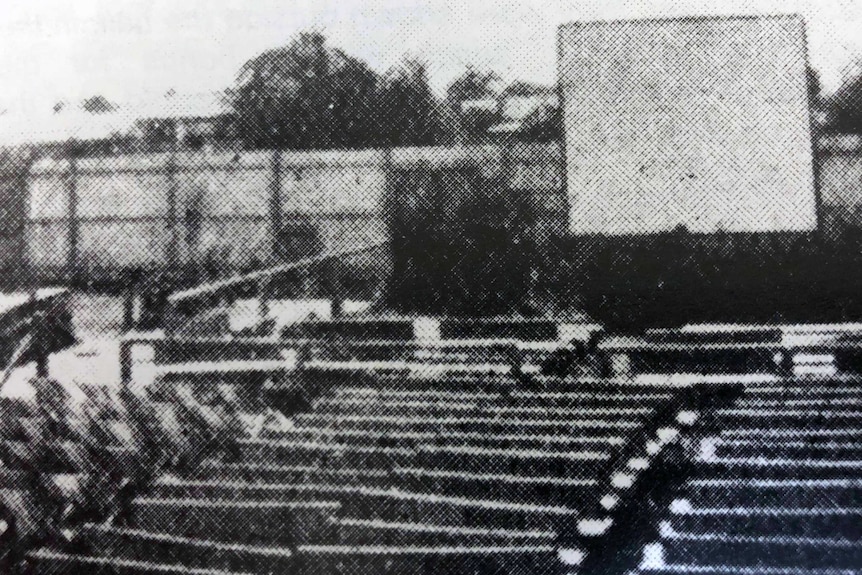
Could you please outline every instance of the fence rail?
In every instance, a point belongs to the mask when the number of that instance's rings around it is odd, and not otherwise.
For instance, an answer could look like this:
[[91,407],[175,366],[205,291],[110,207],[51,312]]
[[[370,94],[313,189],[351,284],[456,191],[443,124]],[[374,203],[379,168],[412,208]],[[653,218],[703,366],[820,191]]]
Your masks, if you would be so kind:
[[[311,223],[317,233],[322,252],[339,251],[353,246],[378,243],[386,239],[386,193],[391,170],[417,170],[457,165],[466,161],[509,172],[511,188],[536,197],[541,205],[564,206],[559,146],[541,144],[504,151],[500,146],[404,148],[388,150],[201,152],[178,151],[169,153],[92,158],[45,159],[35,162],[26,175],[25,257],[38,271],[90,273],[94,270],[115,270],[169,268],[199,263],[214,254],[232,272],[276,264],[276,248],[286,235]],[[565,209],[547,215],[559,229],[565,228]],[[288,260],[310,255],[299,252]]]

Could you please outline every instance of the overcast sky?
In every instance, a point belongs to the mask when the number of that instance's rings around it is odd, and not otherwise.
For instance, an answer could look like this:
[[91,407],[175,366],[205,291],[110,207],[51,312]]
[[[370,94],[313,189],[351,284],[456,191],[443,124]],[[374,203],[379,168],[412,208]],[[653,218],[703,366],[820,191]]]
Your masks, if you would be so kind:
[[801,13],[807,21],[811,63],[820,71],[827,91],[834,90],[841,82],[843,72],[862,52],[862,0],[722,0],[710,3],[687,0],[354,0],[0,0],[0,108],[19,109],[102,94],[115,101],[132,101],[163,93],[172,88],[181,93],[223,89],[232,83],[239,66],[262,50],[285,44],[298,31],[314,27],[324,32],[332,43],[383,71],[407,53],[427,60],[433,87],[440,91],[469,64],[498,71],[506,80],[519,79],[553,83],[556,73],[556,28],[563,22],[604,18],[674,16],[701,14]]

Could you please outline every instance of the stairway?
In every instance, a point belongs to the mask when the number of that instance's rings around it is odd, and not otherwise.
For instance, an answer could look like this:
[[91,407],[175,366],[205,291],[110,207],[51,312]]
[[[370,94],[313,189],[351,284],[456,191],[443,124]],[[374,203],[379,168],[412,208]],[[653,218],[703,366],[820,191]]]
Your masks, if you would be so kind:
[[[627,505],[639,482],[692,419],[690,388],[634,385],[629,381],[568,382],[555,378],[532,378],[455,369],[434,374],[350,371],[312,401],[306,410],[258,432],[235,436],[182,472],[163,472],[130,502],[127,515],[82,526],[70,540],[43,546],[28,555],[32,573],[215,574],[250,573],[344,574],[445,573],[576,573],[585,560],[603,552],[603,537],[619,519],[614,513]],[[200,401],[199,417],[214,418],[224,410],[224,397],[244,398],[251,386],[239,381],[235,369],[213,394],[214,378],[200,377],[153,387],[161,406],[179,406],[194,411],[191,395]],[[304,377],[331,375],[331,365],[306,371]]]
[[843,374],[788,377],[772,383],[749,384],[735,404],[713,414],[695,456],[694,471],[661,519],[658,540],[647,547],[640,575],[688,573],[735,575],[841,575],[858,572],[862,562],[862,393],[857,376]]

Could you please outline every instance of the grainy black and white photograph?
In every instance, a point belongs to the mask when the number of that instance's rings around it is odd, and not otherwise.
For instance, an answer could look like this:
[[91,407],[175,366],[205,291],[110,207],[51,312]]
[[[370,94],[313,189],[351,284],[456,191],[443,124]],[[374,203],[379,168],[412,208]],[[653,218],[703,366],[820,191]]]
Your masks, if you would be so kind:
[[0,575],[850,575],[862,573],[862,0],[75,0],[3,0],[0,4]]

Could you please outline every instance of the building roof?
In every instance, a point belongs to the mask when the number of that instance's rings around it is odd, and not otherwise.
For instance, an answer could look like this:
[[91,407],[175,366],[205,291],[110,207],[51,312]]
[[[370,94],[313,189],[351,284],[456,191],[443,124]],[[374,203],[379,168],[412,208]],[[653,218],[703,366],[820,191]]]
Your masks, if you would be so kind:
[[85,140],[101,140],[116,134],[129,134],[141,121],[154,120],[201,119],[218,117],[231,112],[224,92],[213,92],[183,95],[170,92],[161,97],[137,102],[112,105],[111,111],[99,112],[87,112],[79,105],[63,105],[58,110],[48,109],[25,112],[10,110],[0,114],[0,146],[11,146],[60,142],[72,139]]

